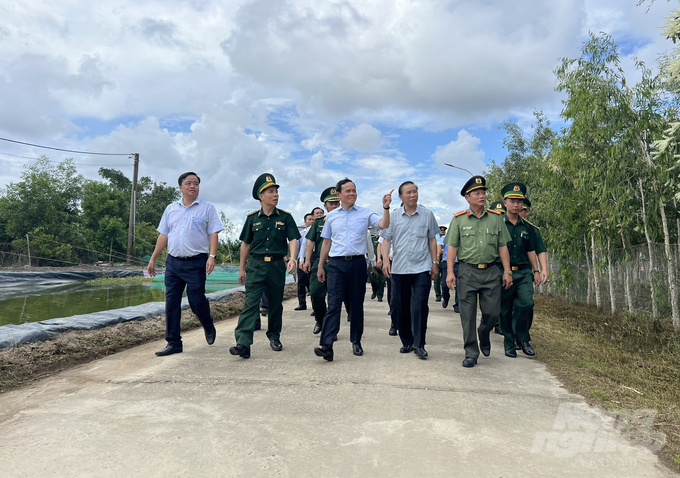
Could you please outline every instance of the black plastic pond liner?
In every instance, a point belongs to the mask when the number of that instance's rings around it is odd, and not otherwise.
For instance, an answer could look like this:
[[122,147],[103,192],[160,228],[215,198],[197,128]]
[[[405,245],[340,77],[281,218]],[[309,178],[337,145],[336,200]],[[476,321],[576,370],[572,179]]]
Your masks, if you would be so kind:
[[24,272],[0,272],[0,286],[3,290],[7,288],[14,288],[31,286],[55,284],[73,281],[83,281],[101,278],[134,277],[143,275],[143,271],[141,270],[113,270],[91,271],[66,271]]
[[[16,325],[12,324],[0,326],[0,349],[9,348],[13,346],[30,342],[45,341],[59,334],[72,330],[90,330],[135,320],[139,321],[161,315],[165,312],[165,302],[150,302],[145,304],[117,309],[48,320],[37,322],[33,322]],[[206,295],[210,301],[222,301],[227,299],[236,292],[245,292],[245,286],[211,293]],[[182,304],[182,310],[189,308],[188,299],[183,297]]]

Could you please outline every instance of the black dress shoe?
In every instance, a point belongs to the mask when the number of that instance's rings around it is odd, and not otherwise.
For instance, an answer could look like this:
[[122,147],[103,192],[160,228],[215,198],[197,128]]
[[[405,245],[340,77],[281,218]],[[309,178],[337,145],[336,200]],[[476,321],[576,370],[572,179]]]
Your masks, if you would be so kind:
[[353,354],[357,356],[362,356],[363,354],[363,349],[360,343],[361,342],[358,342],[353,344]]
[[296,311],[307,310],[307,308],[305,304],[302,304],[300,305],[294,309]]
[[423,348],[425,347],[415,347],[414,349],[414,353],[420,358],[422,359],[426,359],[428,356],[428,352]]
[[165,348],[159,351],[155,352],[156,357],[157,356],[165,356],[177,353],[182,353],[183,349],[181,345],[179,346],[168,344]]
[[322,328],[321,324],[318,322],[316,322],[313,330],[313,334],[318,334],[321,332]]
[[454,306],[453,309],[455,313],[460,313],[459,307],[458,306]]
[[409,353],[414,350],[412,345],[407,345],[409,346],[402,346],[400,349],[400,353],[406,354],[404,353]]
[[[260,309],[260,312],[261,316],[268,316],[268,308],[264,307]],[[257,329],[255,330],[260,330],[258,329]]]
[[505,350],[505,355],[506,357],[515,358],[517,357],[517,354],[515,350]]
[[435,301],[438,302],[442,301],[441,300],[441,297],[436,297]]
[[250,347],[240,344],[237,345],[229,348],[229,351],[231,355],[239,356],[245,359],[251,358],[250,357]]
[[377,295],[377,292],[373,292],[371,296],[371,300],[375,299]]
[[383,298],[378,298],[378,302],[383,302]]
[[389,332],[388,332],[390,336],[397,336],[398,334],[397,328],[393,326],[391,328],[390,326]]
[[311,316],[315,316],[315,313],[313,312],[309,315]]
[[211,333],[206,330],[205,331],[205,335],[206,341],[209,345],[213,345],[215,341],[216,335],[216,330],[214,326],[213,325]]
[[258,318],[256,321],[254,329],[255,331],[260,330],[261,330],[261,320]]
[[281,351],[283,348],[283,346],[280,340],[274,340],[270,341],[270,346],[273,351]]
[[334,355],[332,346],[326,345],[321,346],[323,347],[315,347],[314,350],[315,355],[320,356],[318,357],[323,357],[323,359],[329,361],[333,361],[333,357]]
[[480,344],[479,347],[482,354],[487,357],[490,355],[491,348],[491,344],[488,338],[484,341],[480,340]]
[[442,308],[447,308],[448,304],[448,299],[444,299],[442,302]]
[[534,356],[535,352],[529,342],[521,342],[520,345],[522,352],[526,355],[530,356]]
[[475,367],[473,366],[477,363],[477,359],[468,357],[463,360],[462,365],[463,367],[470,368]]

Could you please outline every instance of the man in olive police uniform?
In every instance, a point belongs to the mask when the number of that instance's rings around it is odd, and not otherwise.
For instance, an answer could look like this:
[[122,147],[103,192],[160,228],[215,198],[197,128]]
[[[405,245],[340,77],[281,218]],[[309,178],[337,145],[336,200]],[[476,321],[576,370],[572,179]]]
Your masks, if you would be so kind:
[[[491,346],[489,336],[498,319],[501,305],[501,284],[508,289],[512,284],[507,243],[511,240],[500,213],[485,208],[486,200],[486,192],[485,179],[481,176],[474,176],[462,187],[461,194],[469,204],[471,208],[454,214],[444,242],[449,245],[448,257],[457,257],[459,261],[458,279],[454,274],[454,261],[447,260],[447,276],[446,283],[449,289],[458,286],[460,316],[463,329],[465,356],[462,365],[466,367],[475,367],[480,351],[487,357],[490,353]],[[478,295],[482,316],[479,328],[476,331],[476,312]],[[504,267],[504,273],[493,264],[500,258]],[[479,332],[479,347],[476,333]]]
[[[238,278],[240,283],[246,285],[246,302],[235,331],[237,345],[229,349],[230,354],[249,359],[255,325],[259,315],[259,305],[264,290],[269,301],[268,324],[267,336],[273,351],[281,351],[283,347],[280,341],[280,336],[282,325],[282,305],[286,270],[291,274],[296,268],[297,240],[301,237],[295,221],[290,213],[277,208],[279,187],[272,173],[265,173],[258,177],[253,188],[253,198],[260,201],[261,208],[248,214],[241,234],[240,267]],[[289,258],[287,266],[283,259],[287,253]]]
[[502,292],[500,323],[504,338],[505,356],[512,358],[517,358],[516,344],[519,344],[524,354],[531,356],[536,355],[530,344],[529,323],[534,304],[533,297],[533,291],[534,283],[539,284],[540,280],[536,256],[536,237],[532,227],[526,223],[519,215],[527,191],[525,184],[514,182],[504,186],[501,191],[506,209],[506,214],[504,218],[507,229],[512,239],[508,244],[513,285]]
[[[307,246],[306,257],[303,269],[310,274],[310,296],[316,322],[313,331],[314,335],[320,333],[322,327],[323,319],[326,314],[327,308],[326,304],[327,286],[325,282],[320,282],[317,276],[321,247],[324,240],[321,236],[326,219],[326,215],[316,219],[309,230],[306,236],[307,240]],[[340,200],[337,194],[335,187],[328,187],[322,193],[320,199],[328,213],[340,206]],[[322,267],[327,271],[327,263]]]

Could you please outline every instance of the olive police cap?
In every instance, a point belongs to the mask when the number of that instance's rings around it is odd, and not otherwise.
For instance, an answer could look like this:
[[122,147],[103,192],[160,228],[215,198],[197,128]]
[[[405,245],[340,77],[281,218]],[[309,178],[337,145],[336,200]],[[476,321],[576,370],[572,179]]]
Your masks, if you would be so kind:
[[335,186],[331,186],[333,187],[326,188],[322,193],[320,197],[321,202],[324,203],[327,201],[340,201]]
[[474,190],[480,189],[487,190],[485,183],[486,183],[484,176],[477,175],[472,177],[466,182],[461,191],[461,196],[464,196]]
[[280,187],[276,182],[275,177],[270,173],[264,173],[258,177],[255,182],[252,193],[254,199],[259,200],[259,196],[265,189],[269,187],[274,186],[278,189]]
[[526,186],[522,183],[518,182],[514,182],[507,184],[501,189],[501,193],[504,199],[513,198],[524,199],[526,195],[527,191]]
[[439,225],[440,232],[445,232],[447,230],[447,226],[442,226],[444,225],[440,226]]

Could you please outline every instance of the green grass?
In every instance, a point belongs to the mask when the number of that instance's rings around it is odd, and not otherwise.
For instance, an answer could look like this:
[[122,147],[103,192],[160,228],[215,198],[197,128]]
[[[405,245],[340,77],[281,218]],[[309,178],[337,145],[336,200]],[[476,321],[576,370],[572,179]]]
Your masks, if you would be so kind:
[[154,281],[149,277],[136,276],[134,277],[102,278],[86,281],[86,284],[91,285],[98,286],[121,285],[136,284],[151,283]]
[[590,403],[608,408],[634,410],[645,408],[657,410],[654,428],[666,435],[666,446],[659,452],[663,461],[676,470],[680,470],[680,398],[680,336],[673,329],[670,320],[654,321],[647,317],[630,314],[610,315],[590,306],[569,303],[558,297],[536,296],[535,318],[532,330],[532,340],[538,359],[546,363],[571,392],[581,393]]

